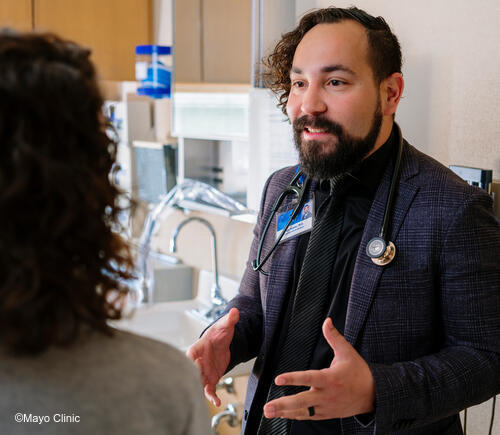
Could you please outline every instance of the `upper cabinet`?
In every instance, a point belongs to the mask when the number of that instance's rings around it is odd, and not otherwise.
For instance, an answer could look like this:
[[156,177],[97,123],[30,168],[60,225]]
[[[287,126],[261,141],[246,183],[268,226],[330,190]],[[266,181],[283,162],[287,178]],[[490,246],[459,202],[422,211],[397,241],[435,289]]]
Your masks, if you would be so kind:
[[175,2],[175,81],[182,82],[233,83],[250,83],[251,69],[251,0],[182,0]]
[[8,26],[23,30],[36,30],[53,32],[64,38],[72,40],[92,50],[92,59],[97,67],[99,78],[107,80],[135,80],[135,59],[134,46],[142,44],[150,44],[153,40],[153,19],[152,6],[153,0],[59,0],[0,0],[0,26]]
[[[171,18],[164,10],[174,7],[175,77],[176,82],[233,83],[250,84],[251,68],[251,22],[252,0],[58,0],[0,0],[0,27],[7,26],[22,30],[34,30],[50,31],[92,49],[92,59],[96,64],[100,78],[107,80],[135,80],[135,58],[134,49],[135,45],[155,43],[155,25],[157,33],[172,27]],[[153,9],[158,16],[153,17]]]
[[32,15],[32,0],[0,0],[0,27],[8,27],[20,30],[27,31],[32,29],[33,22]]
[[135,54],[134,49],[136,45],[152,43],[153,31],[152,0],[43,0],[35,0],[34,20],[36,29],[48,30],[75,41],[92,49],[92,59],[97,66],[100,78],[108,80],[135,80]]

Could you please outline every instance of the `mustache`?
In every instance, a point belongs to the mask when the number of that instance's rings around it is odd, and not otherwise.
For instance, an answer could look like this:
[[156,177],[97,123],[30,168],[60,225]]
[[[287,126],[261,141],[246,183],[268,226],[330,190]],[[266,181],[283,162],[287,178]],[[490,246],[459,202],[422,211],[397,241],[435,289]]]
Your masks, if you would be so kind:
[[324,117],[320,116],[313,117],[313,116],[304,115],[296,119],[293,123],[293,128],[296,133],[300,133],[307,127],[315,128],[324,130],[328,133],[333,134],[340,138],[343,134],[343,129],[341,125],[334,121],[328,119]]

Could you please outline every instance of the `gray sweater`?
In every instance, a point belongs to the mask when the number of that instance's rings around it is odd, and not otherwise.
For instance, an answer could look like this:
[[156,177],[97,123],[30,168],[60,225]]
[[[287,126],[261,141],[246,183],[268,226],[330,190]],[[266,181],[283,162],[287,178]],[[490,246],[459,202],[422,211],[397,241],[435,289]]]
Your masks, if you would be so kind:
[[38,357],[12,357],[0,349],[0,434],[142,434],[203,435],[211,433],[208,412],[203,396],[200,377],[196,368],[181,352],[166,344],[117,330],[112,338],[93,332],[69,348],[52,348]]

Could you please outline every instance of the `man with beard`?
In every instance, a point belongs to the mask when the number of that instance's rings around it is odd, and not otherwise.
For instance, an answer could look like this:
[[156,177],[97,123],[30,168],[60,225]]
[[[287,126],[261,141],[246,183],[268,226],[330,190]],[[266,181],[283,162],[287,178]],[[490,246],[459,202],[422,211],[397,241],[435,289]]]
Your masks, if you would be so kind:
[[[297,28],[284,36],[267,60],[270,87],[279,95],[280,105],[292,122],[301,165],[274,172],[266,183],[247,268],[237,296],[228,304],[225,316],[213,324],[187,352],[201,369],[206,394],[217,406],[216,383],[225,372],[241,362],[257,357],[248,385],[242,430],[247,434],[423,433],[462,434],[458,413],[462,409],[488,399],[500,391],[500,232],[489,195],[466,184],[443,166],[402,140],[402,158],[388,236],[398,249],[390,264],[378,265],[366,254],[367,243],[380,232],[400,140],[394,117],[404,87],[401,71],[401,52],[397,39],[382,17],[375,18],[358,9],[327,8],[304,15]],[[315,210],[313,229],[280,243],[259,272],[258,262],[269,253],[276,239],[276,219],[290,210],[295,200],[291,194],[278,210],[272,211],[277,198],[300,169],[308,179],[302,185]]]

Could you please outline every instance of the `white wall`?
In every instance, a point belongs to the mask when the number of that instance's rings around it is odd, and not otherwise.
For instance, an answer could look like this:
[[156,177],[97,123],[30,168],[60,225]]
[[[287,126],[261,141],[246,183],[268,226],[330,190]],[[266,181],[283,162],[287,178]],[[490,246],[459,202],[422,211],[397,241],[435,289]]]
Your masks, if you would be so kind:
[[154,31],[153,39],[155,44],[162,45],[172,45],[173,41],[173,36],[174,30],[173,26],[174,8],[174,0],[154,0],[153,5],[154,17],[153,15]]
[[[405,138],[418,148],[446,165],[457,164],[494,170],[494,179],[500,179],[500,85],[500,2],[496,0],[467,1],[463,0],[422,0],[418,1],[402,0],[398,1],[388,0],[296,0],[296,14],[298,18],[311,9],[331,6],[344,7],[355,5],[373,15],[384,17],[398,37],[403,50],[403,73],[405,80],[405,91],[396,118],[402,128]],[[469,409],[467,431],[471,435],[488,434],[492,404],[492,400]],[[500,424],[497,411],[493,433],[500,434]]]
[[380,15],[384,17],[400,40],[403,52],[403,73],[405,80],[405,90],[397,115],[405,137],[415,146],[446,165],[457,164],[494,170],[494,178],[500,179],[500,85],[500,2],[496,0],[484,0],[474,2],[462,0],[422,0],[418,1],[364,0],[335,0],[296,0],[296,12],[298,18],[311,8],[332,6],[347,7],[354,4],[373,15]]

